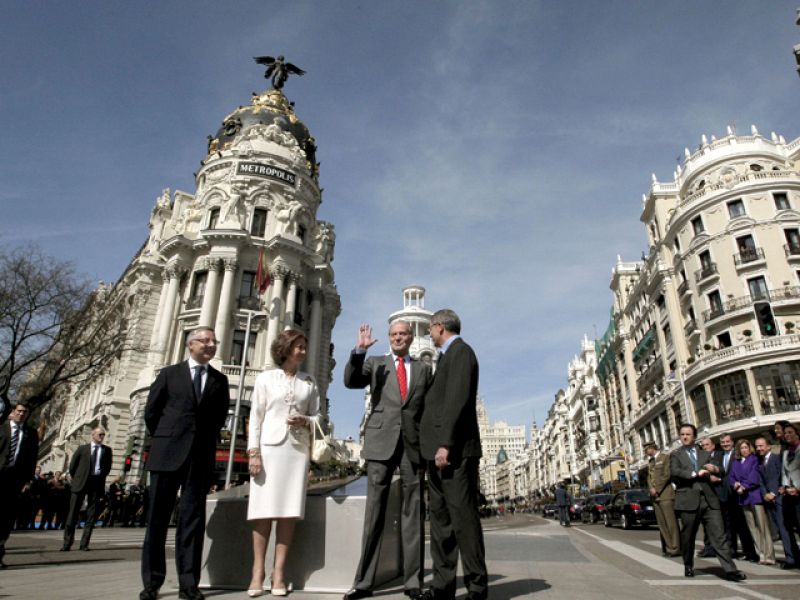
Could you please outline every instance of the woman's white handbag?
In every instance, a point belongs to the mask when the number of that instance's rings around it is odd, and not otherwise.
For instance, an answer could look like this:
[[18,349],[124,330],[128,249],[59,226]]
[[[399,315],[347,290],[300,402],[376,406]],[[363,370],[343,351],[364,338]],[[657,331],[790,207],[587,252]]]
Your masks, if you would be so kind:
[[315,419],[314,421],[313,434],[311,446],[311,461],[317,464],[327,464],[334,460],[336,453],[336,449],[329,435],[324,433],[319,422]]

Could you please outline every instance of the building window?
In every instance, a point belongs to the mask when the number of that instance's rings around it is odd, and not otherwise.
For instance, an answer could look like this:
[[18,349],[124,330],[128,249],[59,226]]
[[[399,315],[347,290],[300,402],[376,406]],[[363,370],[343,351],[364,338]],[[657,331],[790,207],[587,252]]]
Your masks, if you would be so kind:
[[800,231],[795,228],[791,229],[785,229],[784,232],[785,238],[787,242],[786,251],[787,255],[800,255]]
[[297,229],[297,234],[300,239],[304,244],[306,240],[306,231],[307,233],[306,227],[303,226],[298,224]]
[[265,235],[268,209],[259,208],[255,208],[253,214],[252,223],[250,231],[251,235],[257,237],[264,237]]
[[751,399],[749,393],[746,376],[743,370],[716,378],[710,381],[710,386],[717,417],[717,424],[721,424],[752,417],[754,413]]
[[709,318],[712,319],[723,314],[724,311],[720,294],[718,290],[715,290],[707,295],[709,306]]
[[769,294],[766,281],[762,275],[748,280],[748,286],[751,298],[753,301],[758,300],[769,300]]
[[208,275],[207,271],[194,272],[194,278],[191,289],[191,294],[186,303],[186,308],[189,309],[199,308],[202,303],[203,298],[204,298]]
[[699,386],[690,393],[691,398],[693,403],[696,422],[696,426],[699,428],[710,426],[711,422],[709,408],[704,386]]
[[257,310],[260,308],[258,295],[256,285],[256,273],[252,271],[243,271],[241,281],[239,295],[239,307],[242,308],[252,310]]
[[720,349],[727,348],[732,346],[732,342],[731,338],[730,333],[726,331],[716,336],[717,342],[717,348]]
[[255,287],[256,273],[252,271],[244,271],[242,274],[239,297],[250,297],[255,295]]
[[773,197],[775,204],[777,210],[787,210],[791,208],[788,198],[788,194],[784,192],[777,193],[773,193]]
[[[236,330],[233,335],[229,364],[236,365],[241,365],[242,363],[245,335],[245,330]],[[251,331],[248,341],[248,346],[245,366],[249,366],[253,363],[256,343],[257,333]]]
[[208,229],[215,229],[218,223],[220,214],[220,210],[217,206],[216,208],[212,208],[209,212]]
[[800,362],[796,361],[785,362],[766,366],[753,368],[753,372],[762,412],[768,415],[796,410],[800,410]]
[[727,203],[728,210],[730,218],[734,218],[746,215],[744,204],[741,199],[737,199]]
[[739,253],[734,262],[738,265],[758,260],[763,257],[763,251],[756,247],[753,237],[750,235],[746,235],[736,239],[737,247]]
[[698,216],[691,220],[691,223],[693,230],[695,236],[705,231],[703,223],[701,216]]

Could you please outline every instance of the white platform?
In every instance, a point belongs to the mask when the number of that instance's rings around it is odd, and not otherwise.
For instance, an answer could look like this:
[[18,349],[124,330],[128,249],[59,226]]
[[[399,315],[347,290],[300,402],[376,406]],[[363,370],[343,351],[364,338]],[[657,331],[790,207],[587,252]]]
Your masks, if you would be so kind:
[[[361,542],[366,495],[366,477],[361,478],[332,490],[309,491],[307,496],[306,515],[304,521],[298,521],[287,561],[286,581],[292,583],[294,589],[320,592],[343,593],[351,588],[360,556]],[[208,496],[201,588],[246,589],[250,581],[252,561],[251,527],[246,518],[248,485]],[[400,532],[401,484],[396,478],[391,487],[383,542],[375,585],[382,585],[402,576],[402,546]],[[274,527],[267,555],[267,565],[272,564],[274,548]]]

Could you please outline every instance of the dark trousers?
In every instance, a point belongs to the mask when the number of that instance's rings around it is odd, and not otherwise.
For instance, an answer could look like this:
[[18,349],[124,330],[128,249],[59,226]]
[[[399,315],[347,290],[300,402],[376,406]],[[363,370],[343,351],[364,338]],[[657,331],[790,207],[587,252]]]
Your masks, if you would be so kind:
[[470,457],[455,461],[451,458],[451,465],[440,471],[431,460],[428,464],[430,505],[431,554],[433,565],[433,587],[449,598],[455,598],[457,561],[460,553],[465,585],[468,591],[482,597],[488,596],[488,579],[485,561],[485,549],[478,508],[479,479],[478,474],[478,458]]
[[181,490],[178,518],[175,537],[175,556],[179,586],[183,590],[198,586],[200,579],[203,542],[205,527],[206,496],[210,486],[210,478],[205,469],[197,468],[191,458],[176,472],[151,472],[149,506],[146,532],[143,546],[141,567],[143,584],[146,589],[159,589],[166,578],[165,544],[170,520],[175,504],[177,492]]
[[393,455],[388,461],[368,460],[367,465],[368,487],[362,541],[361,557],[353,584],[355,589],[372,590],[375,584],[379,556],[384,533],[384,526],[392,478],[395,471],[399,466],[402,489],[401,533],[404,571],[404,589],[420,588],[422,583],[422,574],[420,560],[420,488],[419,475],[420,465],[414,464],[404,451],[404,445],[401,437]]
[[71,493],[70,502],[64,533],[63,548],[68,549],[73,545],[75,531],[80,519],[80,511],[85,498],[87,502],[86,518],[79,548],[88,548],[97,516],[97,511],[104,494],[104,477],[90,476],[83,491]]
[[0,561],[5,554],[5,544],[9,537],[15,521],[19,509],[18,502],[20,495],[21,485],[16,477],[12,475],[0,475],[0,517]]
[[784,498],[777,495],[773,502],[764,502],[763,505],[768,516],[772,522],[781,539],[787,564],[797,565],[798,547],[794,535],[787,527],[784,518]]
[[726,573],[736,571],[736,567],[731,557],[731,551],[725,531],[720,510],[711,508],[708,504],[705,497],[701,493],[699,508],[693,511],[677,511],[681,521],[681,546],[684,566],[693,567],[695,542],[697,533],[701,522],[715,551],[719,561]]
[[754,558],[758,559],[758,554],[755,548],[754,542],[747,526],[742,508],[738,503],[738,496],[733,491],[726,501],[720,501],[723,521],[728,541],[732,554],[737,554],[739,542],[741,542],[742,553],[749,558]]
[[558,508],[559,516],[559,520],[561,525],[570,525],[569,506],[565,506],[559,505]]

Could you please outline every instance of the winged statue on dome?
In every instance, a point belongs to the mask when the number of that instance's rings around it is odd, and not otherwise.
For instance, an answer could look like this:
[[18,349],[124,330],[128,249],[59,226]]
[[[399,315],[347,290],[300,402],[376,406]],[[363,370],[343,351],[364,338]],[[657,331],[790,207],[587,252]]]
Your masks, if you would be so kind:
[[266,80],[271,78],[274,89],[281,90],[290,74],[301,76],[306,72],[293,64],[286,62],[283,55],[280,55],[276,58],[269,56],[254,57],[255,62],[266,66],[265,76]]

